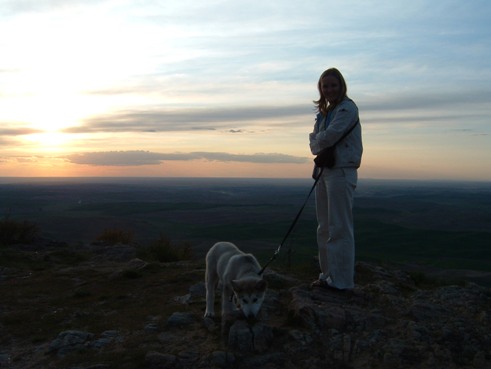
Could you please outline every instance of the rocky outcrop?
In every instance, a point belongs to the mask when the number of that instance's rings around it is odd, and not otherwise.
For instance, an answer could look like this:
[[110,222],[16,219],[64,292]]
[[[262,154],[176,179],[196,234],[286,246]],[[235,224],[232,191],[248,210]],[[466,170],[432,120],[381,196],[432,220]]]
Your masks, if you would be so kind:
[[[491,369],[491,289],[471,283],[453,284],[421,283],[421,276],[373,264],[358,262],[356,272],[356,288],[346,293],[311,287],[304,278],[278,273],[268,268],[265,274],[269,287],[259,319],[250,321],[237,317],[229,321],[203,318],[205,304],[204,271],[202,262],[152,263],[134,258],[134,252],[120,247],[104,252],[98,251],[81,263],[59,265],[60,260],[71,260],[64,247],[44,254],[26,249],[22,255],[39,268],[33,271],[18,263],[0,267],[0,293],[11,296],[0,301],[0,368],[18,369],[45,368],[88,369],[137,368],[232,368],[283,368],[350,368]],[[23,318],[35,316],[47,323],[26,334],[15,330],[30,330],[30,324],[24,324]],[[58,290],[47,288],[53,282]]]
[[[359,264],[358,270],[364,269],[373,275],[373,281],[363,286],[359,286],[350,294],[318,290],[310,290],[304,286],[295,287],[290,290],[292,297],[289,311],[291,318],[302,329],[298,335],[302,341],[308,336],[310,341],[322,342],[322,350],[327,360],[333,363],[341,363],[347,367],[359,368],[376,367],[399,368],[486,368],[491,367],[491,359],[488,348],[491,347],[491,319],[490,315],[491,295],[489,290],[474,284],[464,286],[447,286],[425,290],[418,289],[407,274],[400,272],[392,272],[367,264]],[[293,344],[292,350],[301,345],[301,341]]]
[[71,353],[82,351],[86,349],[100,349],[114,342],[122,342],[123,338],[118,331],[105,331],[98,337],[89,332],[73,330],[61,332],[56,339],[49,344],[47,351],[48,354],[55,354],[60,357],[63,357]]
[[[455,285],[436,287],[429,289],[418,289],[409,274],[399,271],[391,271],[365,263],[358,263],[357,272],[370,276],[371,281],[348,292],[339,292],[311,287],[307,284],[297,284],[285,291],[272,290],[265,304],[263,320],[251,323],[240,319],[234,322],[225,334],[226,347],[230,354],[225,360],[218,352],[213,353],[215,360],[208,356],[196,361],[196,367],[248,368],[253,367],[284,368],[323,368],[327,367],[356,368],[483,368],[491,368],[491,319],[490,315],[491,293],[489,289],[473,284],[462,286]],[[198,329],[189,317],[183,320],[188,322],[187,329]],[[214,326],[209,323],[205,327],[212,331]],[[177,357],[173,364],[178,366],[180,361]],[[171,316],[168,321],[174,321],[175,317]],[[234,362],[234,366],[230,366],[230,359]],[[275,279],[282,278],[276,273]],[[193,290],[201,290],[196,285]]]

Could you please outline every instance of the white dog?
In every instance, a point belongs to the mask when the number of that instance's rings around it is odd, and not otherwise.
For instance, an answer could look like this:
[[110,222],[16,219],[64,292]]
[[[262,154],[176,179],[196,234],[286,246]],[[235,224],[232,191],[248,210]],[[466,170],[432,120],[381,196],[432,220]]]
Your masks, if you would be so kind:
[[217,242],[209,251],[206,256],[206,273],[205,277],[206,287],[206,306],[205,317],[215,317],[214,309],[215,291],[220,281],[222,288],[222,317],[226,316],[234,311],[234,299],[236,305],[242,312],[246,318],[256,317],[264,300],[267,284],[259,273],[261,268],[255,257],[251,254],[246,254],[237,248],[234,244],[227,242]]

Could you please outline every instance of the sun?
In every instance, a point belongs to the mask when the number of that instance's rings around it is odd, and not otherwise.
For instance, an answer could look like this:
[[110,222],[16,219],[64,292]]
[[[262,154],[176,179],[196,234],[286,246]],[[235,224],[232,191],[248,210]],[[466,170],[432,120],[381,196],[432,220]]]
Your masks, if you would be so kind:
[[64,139],[63,130],[70,127],[81,125],[86,117],[113,109],[116,106],[125,105],[128,98],[117,94],[112,96],[106,92],[125,84],[132,76],[153,70],[157,62],[151,58],[155,39],[148,40],[146,36],[155,34],[137,23],[133,24],[126,19],[114,16],[111,6],[101,4],[98,12],[76,12],[60,10],[54,11],[41,17],[31,16],[21,17],[11,21],[10,26],[16,38],[5,38],[0,69],[8,72],[2,80],[0,106],[1,120],[20,127],[34,129],[37,133],[30,136],[36,139],[42,137],[49,143],[62,143]]
[[29,126],[34,132],[23,137],[23,140],[36,150],[39,151],[45,151],[59,152],[64,151],[68,148],[70,143],[73,139],[70,134],[64,133],[64,129],[65,129],[72,125],[72,120],[76,117],[72,117],[68,114],[58,111],[39,111],[34,109],[35,114],[27,120]]
[[12,99],[7,109],[3,111],[4,119],[11,122],[10,127],[19,129],[20,131],[24,132],[19,138],[23,143],[29,146],[31,150],[40,151],[62,151],[68,148],[70,142],[74,139],[73,135],[64,132],[67,128],[78,125],[83,118],[81,108],[83,106],[77,98],[68,94],[64,95],[63,93],[46,90],[41,93],[34,94],[29,97],[24,97],[15,101]]
[[43,133],[35,134],[29,136],[26,140],[36,147],[36,151],[41,152],[65,152],[68,145],[71,139],[68,135],[58,132],[47,132]]

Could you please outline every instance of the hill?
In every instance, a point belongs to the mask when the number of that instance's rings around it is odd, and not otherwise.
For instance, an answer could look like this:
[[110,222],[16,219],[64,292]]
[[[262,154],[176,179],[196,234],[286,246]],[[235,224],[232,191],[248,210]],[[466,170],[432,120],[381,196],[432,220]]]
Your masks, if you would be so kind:
[[239,317],[224,324],[219,320],[204,319],[204,264],[201,258],[171,262],[157,262],[137,245],[90,243],[75,248],[65,243],[39,239],[28,244],[4,245],[0,248],[0,366],[13,369],[50,368],[90,369],[197,368],[370,368],[491,368],[491,317],[488,310],[491,305],[491,290],[473,283],[443,284],[420,273],[412,273],[359,261],[356,268],[356,289],[349,293],[339,293],[309,288],[313,270],[283,270],[275,265],[264,275],[270,287],[258,321],[246,321]]

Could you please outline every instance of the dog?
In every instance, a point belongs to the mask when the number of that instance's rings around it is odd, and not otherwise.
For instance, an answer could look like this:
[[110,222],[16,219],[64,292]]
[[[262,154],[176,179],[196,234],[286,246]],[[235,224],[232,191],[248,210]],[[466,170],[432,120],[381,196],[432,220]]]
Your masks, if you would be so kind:
[[220,281],[222,288],[222,318],[229,316],[235,312],[237,307],[246,318],[256,318],[259,312],[265,297],[267,286],[266,282],[259,273],[261,269],[260,265],[255,257],[251,254],[247,254],[243,252],[231,242],[218,242],[209,250],[206,256],[206,272],[205,276],[206,292],[206,304],[205,317],[215,317],[214,306],[215,292]]

